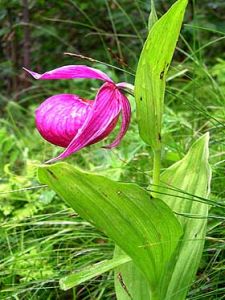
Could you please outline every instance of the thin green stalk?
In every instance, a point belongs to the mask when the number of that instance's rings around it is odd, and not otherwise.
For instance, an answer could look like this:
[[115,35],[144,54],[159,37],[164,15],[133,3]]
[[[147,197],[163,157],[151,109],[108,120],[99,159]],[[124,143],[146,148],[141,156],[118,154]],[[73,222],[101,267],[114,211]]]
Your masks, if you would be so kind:
[[161,159],[161,145],[160,148],[154,151],[153,154],[154,152],[153,169],[153,180],[154,190],[157,192],[160,181],[160,175]]

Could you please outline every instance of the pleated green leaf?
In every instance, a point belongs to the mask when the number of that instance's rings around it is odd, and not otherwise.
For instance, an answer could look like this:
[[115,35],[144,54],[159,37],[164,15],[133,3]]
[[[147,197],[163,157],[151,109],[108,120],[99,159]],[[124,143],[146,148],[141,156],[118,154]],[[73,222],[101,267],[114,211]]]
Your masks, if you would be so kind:
[[162,273],[175,250],[182,232],[180,225],[173,213],[163,201],[158,199],[152,199],[149,193],[137,185],[133,184],[121,183],[113,181],[101,176],[83,172],[65,163],[56,163],[58,164],[44,166],[40,167],[38,171],[39,178],[41,182],[50,186],[70,206],[85,219],[92,223],[108,235],[127,254],[132,258],[134,263],[141,271],[148,282],[153,293],[157,288]]
[[141,137],[146,143],[152,146],[153,150],[156,150],[160,148],[161,134],[161,129],[163,109],[165,88],[166,76],[175,48],[178,39],[185,10],[188,0],[178,0],[169,10],[169,11],[160,18],[153,26],[149,32],[147,39],[142,50],[137,69],[135,80],[135,96],[137,108],[137,118]]
[[180,161],[176,163],[165,171],[161,177],[161,184],[165,187],[160,189],[160,192],[171,195],[160,195],[161,199],[170,206],[172,210],[178,214],[178,218],[183,228],[184,234],[179,244],[178,250],[176,254],[176,259],[172,262],[167,271],[161,284],[162,292],[162,299],[172,299],[181,300],[185,299],[188,289],[192,283],[196,274],[202,254],[205,239],[208,211],[209,207],[208,204],[203,202],[196,197],[206,198],[208,196],[211,177],[211,170],[208,163],[208,145],[209,135],[206,134],[193,144],[186,156]]

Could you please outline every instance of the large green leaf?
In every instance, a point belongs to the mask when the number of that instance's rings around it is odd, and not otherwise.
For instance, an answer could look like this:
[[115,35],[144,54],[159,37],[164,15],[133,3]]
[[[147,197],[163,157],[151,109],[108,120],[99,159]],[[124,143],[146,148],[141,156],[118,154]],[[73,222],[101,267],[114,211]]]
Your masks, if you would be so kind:
[[182,232],[180,225],[173,213],[162,200],[151,198],[150,194],[137,185],[133,184],[121,183],[113,181],[101,176],[83,172],[65,163],[56,163],[58,164],[39,167],[38,175],[41,182],[48,185],[53,189],[78,213],[84,218],[95,225],[113,239],[120,248],[132,258],[134,263],[141,271],[149,283],[153,294],[158,288],[158,284],[162,273],[175,250]]
[[161,284],[163,294],[162,299],[172,299],[181,300],[185,299],[187,291],[191,284],[198,268],[204,245],[208,212],[208,207],[207,203],[202,203],[199,199],[194,197],[195,196],[204,198],[208,196],[211,176],[211,170],[208,163],[208,145],[209,135],[206,134],[193,144],[186,156],[180,161],[176,163],[165,171],[161,177],[161,184],[165,187],[160,189],[160,192],[168,195],[160,195],[161,199],[170,206],[172,210],[178,214],[178,218],[184,230],[184,234],[179,244],[178,250],[176,254],[176,258],[172,263],[167,271]]
[[178,38],[185,10],[188,0],[178,0],[152,27],[142,50],[137,69],[135,80],[135,96],[137,107],[137,116],[140,134],[143,140],[147,143],[152,146],[153,150],[156,150],[160,148],[161,133],[161,128],[163,109],[165,88],[166,76],[175,48]]

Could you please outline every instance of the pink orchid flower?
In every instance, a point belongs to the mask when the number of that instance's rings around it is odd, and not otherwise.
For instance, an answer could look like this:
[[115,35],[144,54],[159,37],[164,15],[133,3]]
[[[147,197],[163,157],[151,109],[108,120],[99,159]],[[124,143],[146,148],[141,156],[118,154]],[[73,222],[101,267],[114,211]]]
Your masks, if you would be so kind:
[[51,162],[68,157],[70,155],[91,144],[94,144],[108,136],[116,126],[120,113],[122,116],[122,122],[119,134],[111,144],[104,147],[110,149],[117,146],[127,131],[129,126],[131,114],[131,109],[130,104],[127,98],[120,90],[129,88],[129,84],[123,83],[115,84],[106,74],[99,70],[83,65],[68,65],[40,74],[23,68],[28,72],[36,79],[48,80],[55,79],[64,79],[85,78],[98,79],[105,82],[98,91],[94,101],[84,99],[75,94],[61,94],[55,95],[45,100],[38,108],[35,115],[36,127],[44,139],[51,143],[66,148],[59,156],[48,161]]

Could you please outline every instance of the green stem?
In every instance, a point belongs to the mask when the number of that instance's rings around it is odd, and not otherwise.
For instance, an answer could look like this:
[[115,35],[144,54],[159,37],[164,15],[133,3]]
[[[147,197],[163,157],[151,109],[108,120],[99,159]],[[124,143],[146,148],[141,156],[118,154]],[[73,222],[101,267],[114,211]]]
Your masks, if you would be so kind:
[[156,191],[157,192],[160,181],[160,175],[161,159],[161,148],[160,148],[154,151],[153,171],[153,187],[154,191]]

